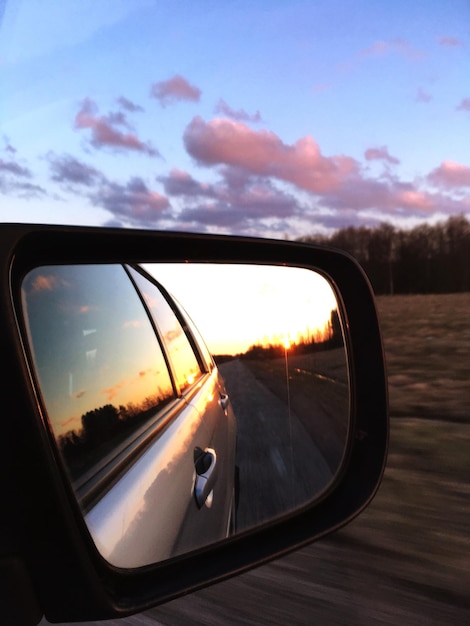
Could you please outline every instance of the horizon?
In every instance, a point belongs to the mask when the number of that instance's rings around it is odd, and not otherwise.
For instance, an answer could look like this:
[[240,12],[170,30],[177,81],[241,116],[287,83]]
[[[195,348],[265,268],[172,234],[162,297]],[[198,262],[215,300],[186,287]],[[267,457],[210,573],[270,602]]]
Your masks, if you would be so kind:
[[299,341],[301,337],[313,337],[321,335],[327,331],[331,320],[331,312],[339,310],[336,296],[330,283],[318,273],[309,269],[285,266],[246,264],[155,263],[143,265],[144,269],[158,281],[182,307],[194,324],[212,354],[221,355],[232,355],[242,354],[257,344],[268,345],[275,341]]

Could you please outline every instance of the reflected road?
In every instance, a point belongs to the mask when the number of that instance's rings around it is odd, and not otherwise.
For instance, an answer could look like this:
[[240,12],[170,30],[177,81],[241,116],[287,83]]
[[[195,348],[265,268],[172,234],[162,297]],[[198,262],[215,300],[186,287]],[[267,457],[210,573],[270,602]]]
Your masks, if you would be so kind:
[[308,502],[312,497],[321,492],[330,481],[332,476],[329,466],[321,452],[294,411],[290,411],[286,403],[268,389],[264,384],[257,380],[251,370],[240,359],[221,364],[220,368],[237,420],[237,461],[240,477],[240,496],[236,526],[241,530]]

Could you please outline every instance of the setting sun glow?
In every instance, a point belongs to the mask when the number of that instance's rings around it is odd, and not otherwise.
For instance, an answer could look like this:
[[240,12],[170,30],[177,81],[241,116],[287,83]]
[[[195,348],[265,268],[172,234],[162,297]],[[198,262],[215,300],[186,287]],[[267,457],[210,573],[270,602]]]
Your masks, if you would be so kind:
[[264,346],[281,345],[288,349],[294,344],[313,341],[323,341],[329,337],[331,312],[337,309],[337,302],[332,288],[322,276],[308,269],[279,266],[210,264],[157,264],[147,265],[146,269],[177,299],[196,324],[213,354],[236,354],[244,352],[254,345]]

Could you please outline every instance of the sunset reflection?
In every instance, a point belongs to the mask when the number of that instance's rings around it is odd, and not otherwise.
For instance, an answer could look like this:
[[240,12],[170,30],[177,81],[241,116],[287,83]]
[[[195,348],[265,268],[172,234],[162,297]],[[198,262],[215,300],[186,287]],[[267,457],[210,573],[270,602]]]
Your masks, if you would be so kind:
[[302,268],[278,266],[182,263],[145,265],[146,269],[169,290],[190,314],[213,354],[220,355],[230,355],[243,354],[253,346],[267,347],[275,345],[284,346],[285,338],[289,339],[290,345],[301,345],[326,342],[331,339],[334,331],[333,317],[337,317],[338,307],[335,295],[327,280],[314,271]]
[[50,425],[68,464],[71,473],[74,478],[115,444],[117,439],[122,440],[153,415],[174,396],[172,385],[161,349],[141,302],[122,265],[108,266],[74,266],[38,268],[29,274],[23,283],[23,300],[36,372]]
[[167,301],[157,287],[148,282],[140,273],[130,268],[131,275],[141,289],[150,312],[164,342],[175,373],[180,392],[192,385],[201,373],[200,365],[196,359],[194,352],[181,325]]
[[284,338],[282,343],[286,351],[290,348],[293,342],[290,338]]

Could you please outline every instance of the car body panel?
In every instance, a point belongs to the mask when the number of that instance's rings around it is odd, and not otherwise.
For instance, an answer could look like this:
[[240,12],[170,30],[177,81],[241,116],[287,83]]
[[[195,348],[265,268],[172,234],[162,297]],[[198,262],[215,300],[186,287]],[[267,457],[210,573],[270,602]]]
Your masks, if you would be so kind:
[[187,402],[177,417],[123,476],[86,515],[86,522],[101,555],[114,565],[127,568],[138,567],[163,560],[226,536],[225,530],[217,523],[220,519],[219,510],[206,507],[198,508],[194,496],[194,487],[196,475],[194,451],[197,447],[203,450],[217,444],[214,440],[214,432],[210,433],[206,423],[204,410],[207,404],[207,396],[213,396],[217,375],[215,371],[206,377],[196,395],[195,403],[200,409]]
[[192,507],[187,511],[191,519],[181,525],[182,531],[190,530],[179,534],[176,552],[185,552],[205,544],[212,543],[216,537],[220,539],[229,535],[234,503],[234,486],[236,459],[236,419],[229,402],[225,410],[220,397],[226,395],[219,372],[214,368],[207,383],[203,384],[190,399],[190,404],[203,418],[203,422],[209,441],[207,448],[214,450],[217,456],[217,466],[215,472],[215,481],[210,499],[195,515]]

